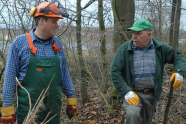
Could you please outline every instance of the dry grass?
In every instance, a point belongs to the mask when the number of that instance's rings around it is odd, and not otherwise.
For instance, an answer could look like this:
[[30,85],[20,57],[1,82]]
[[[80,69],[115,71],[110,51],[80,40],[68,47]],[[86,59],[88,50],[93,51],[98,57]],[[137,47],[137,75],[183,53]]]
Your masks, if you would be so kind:
[[[16,76],[16,81],[22,89],[23,89],[27,92],[29,101],[29,110],[27,115],[25,119],[24,120],[23,124],[36,124],[35,119],[37,118],[37,114],[39,111],[39,109],[44,107],[43,101],[49,88],[55,74],[54,74],[46,90],[43,89],[34,106],[32,107],[30,94],[29,93],[26,89],[22,86],[17,77]],[[49,116],[51,112],[49,112],[41,124],[46,124],[57,115],[56,113],[53,117],[52,117],[48,119],[48,115]],[[17,94],[17,101],[19,97],[18,96]],[[16,91],[17,93],[17,88]],[[17,104],[18,106],[18,101]]]

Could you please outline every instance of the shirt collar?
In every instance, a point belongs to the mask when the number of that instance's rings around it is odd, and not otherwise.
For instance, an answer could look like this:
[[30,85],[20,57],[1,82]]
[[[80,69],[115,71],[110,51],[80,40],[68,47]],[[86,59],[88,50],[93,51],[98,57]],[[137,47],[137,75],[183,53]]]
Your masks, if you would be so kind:
[[36,29],[37,28],[33,28],[30,32],[32,40],[32,42],[37,41],[38,41],[44,44],[50,44],[48,43],[52,42],[53,37],[48,39],[49,40],[44,42],[34,34],[34,32]]

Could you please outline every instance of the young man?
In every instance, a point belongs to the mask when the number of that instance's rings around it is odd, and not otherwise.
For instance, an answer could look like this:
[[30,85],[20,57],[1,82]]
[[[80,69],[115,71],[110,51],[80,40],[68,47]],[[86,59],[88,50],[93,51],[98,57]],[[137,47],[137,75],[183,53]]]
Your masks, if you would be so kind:
[[162,42],[158,41],[152,37],[152,32],[153,28],[151,23],[144,19],[140,19],[133,24],[133,27],[129,28],[128,27],[128,31],[132,31],[132,40],[126,42],[121,45],[116,54],[111,65],[111,78],[114,85],[119,94],[125,99],[123,105],[123,106],[126,111],[126,124],[149,124],[155,111],[156,104],[160,96],[162,90],[163,76],[164,64],[169,63],[174,64],[175,68],[170,80],[172,81],[175,79],[173,87],[176,89],[182,85],[183,79],[183,75],[186,71],[186,63],[184,59],[184,55],[177,49],[177,56],[174,61],[174,55],[173,48],[169,46]]
[[[33,107],[43,89],[46,90],[49,84],[50,84],[47,94],[43,102],[44,107],[40,108],[34,121],[37,123],[41,123],[45,118],[49,112],[51,112],[48,119],[57,114],[49,123],[54,124],[60,124],[61,99],[61,95],[60,88],[67,97],[67,114],[71,119],[76,111],[77,99],[73,97],[75,97],[75,90],[68,71],[65,55],[62,44],[59,38],[55,36],[56,32],[58,28],[58,20],[63,18],[59,9],[54,2],[44,2],[37,6],[37,8],[33,8],[30,13],[34,18],[36,23],[36,27],[29,33],[18,36],[13,42],[9,50],[6,66],[4,77],[3,96],[3,106],[1,110],[2,115],[1,122],[7,123],[13,120],[14,110],[13,102],[14,92],[16,86],[16,82],[15,78],[17,77],[22,86],[27,89],[30,95],[31,99],[32,107]],[[28,113],[29,107],[28,97],[27,93],[23,89],[18,86],[18,106],[16,112],[16,116],[18,124],[22,124],[24,120]]]

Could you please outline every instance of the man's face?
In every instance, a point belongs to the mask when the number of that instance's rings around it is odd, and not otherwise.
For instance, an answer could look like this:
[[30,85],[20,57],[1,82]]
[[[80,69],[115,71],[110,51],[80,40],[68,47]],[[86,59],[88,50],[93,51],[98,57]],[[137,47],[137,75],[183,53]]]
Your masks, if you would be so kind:
[[141,30],[143,31],[133,31],[132,36],[133,42],[136,46],[138,48],[144,48],[144,47],[148,46],[149,43],[152,35],[151,31],[145,30]]
[[49,37],[52,37],[56,35],[57,30],[59,26],[57,22],[58,22],[59,19],[57,18],[48,18],[47,22],[46,19],[44,25],[45,29],[44,29],[46,33]]

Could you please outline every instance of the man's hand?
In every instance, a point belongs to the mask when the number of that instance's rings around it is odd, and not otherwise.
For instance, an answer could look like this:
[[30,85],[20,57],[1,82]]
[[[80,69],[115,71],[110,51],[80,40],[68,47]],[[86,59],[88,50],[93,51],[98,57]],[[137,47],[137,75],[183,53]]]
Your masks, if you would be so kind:
[[174,89],[175,89],[181,86],[183,81],[183,76],[181,74],[177,73],[173,73],[170,79],[171,83],[174,79],[174,84],[173,85]]
[[131,91],[127,93],[124,98],[125,98],[126,102],[130,105],[138,105],[139,103],[139,98],[137,94],[135,92]]
[[14,106],[11,106],[7,107],[2,107],[0,108],[2,116],[1,119],[1,123],[3,124],[7,123],[5,124],[12,124],[16,121],[16,117],[15,113]]
[[66,113],[70,120],[77,112],[77,98],[67,98],[67,104]]

